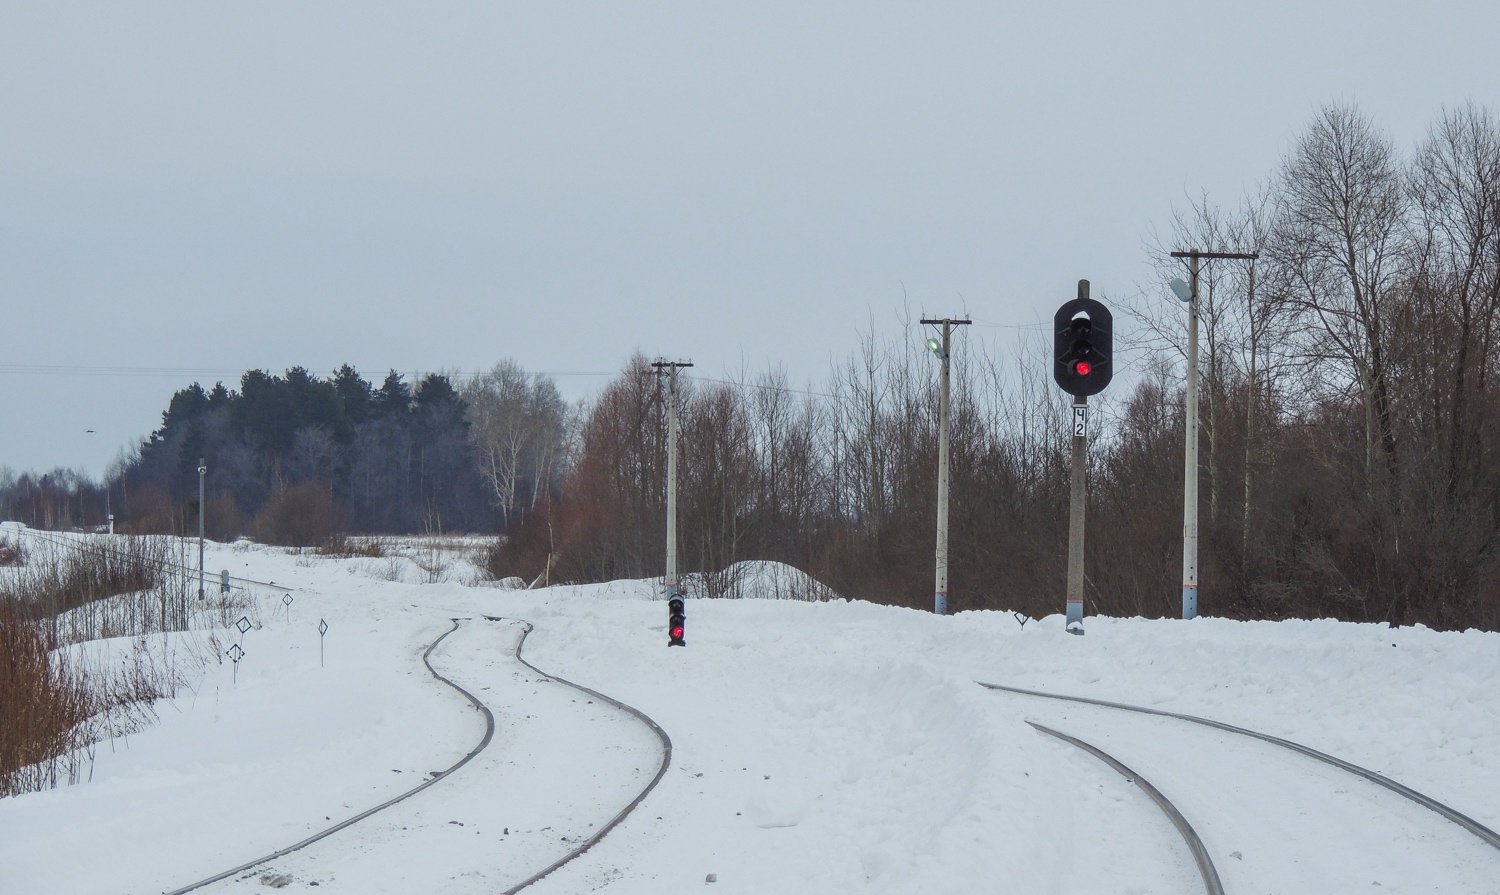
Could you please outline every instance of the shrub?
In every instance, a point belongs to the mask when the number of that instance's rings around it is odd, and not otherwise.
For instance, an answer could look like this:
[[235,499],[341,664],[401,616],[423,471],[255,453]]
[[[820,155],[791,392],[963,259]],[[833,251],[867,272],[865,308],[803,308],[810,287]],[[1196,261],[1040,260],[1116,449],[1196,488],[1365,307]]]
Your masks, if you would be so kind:
[[315,547],[330,542],[343,528],[341,509],[331,495],[327,484],[309,480],[287,488],[274,495],[251,525],[253,538],[265,544],[292,547]]
[[61,657],[53,658],[42,625],[28,618],[13,599],[0,599],[0,795],[9,795],[38,788],[54,776],[55,760],[79,746],[80,728],[91,714],[89,691]]
[[387,554],[381,541],[367,538],[355,539],[343,534],[336,534],[317,547],[318,554],[346,558],[358,557],[371,558],[382,558]]
[[26,556],[24,548],[19,541],[13,543],[7,540],[0,542],[0,566],[10,567],[24,565]]

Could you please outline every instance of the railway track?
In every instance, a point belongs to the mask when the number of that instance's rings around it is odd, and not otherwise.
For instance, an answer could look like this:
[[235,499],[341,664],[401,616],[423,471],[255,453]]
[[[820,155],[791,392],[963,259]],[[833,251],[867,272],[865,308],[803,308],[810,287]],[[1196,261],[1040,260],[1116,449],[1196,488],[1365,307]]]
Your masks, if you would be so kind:
[[1038,731],[1087,752],[1105,763],[1143,791],[1158,806],[1180,833],[1199,871],[1208,895],[1224,895],[1224,890],[1216,868],[1200,837],[1177,807],[1153,785],[1117,759],[1095,746],[1078,738],[1032,721],[1027,721],[1029,725]]
[[[1090,752],[1145,790],[1149,787],[1132,768],[1146,770],[1175,800],[1185,822],[1192,817],[1202,834],[1202,854],[1189,842],[1209,893],[1222,892],[1205,868],[1214,866],[1207,852],[1212,849],[1231,891],[1291,885],[1305,891],[1374,891],[1374,886],[1440,891],[1500,892],[1495,851],[1500,850],[1500,835],[1449,805],[1369,769],[1293,741],[1206,718],[1127,704],[980,682],[987,689],[1053,704],[1047,723],[1070,731],[1066,734],[1028,719],[1034,728]],[[1164,738],[1163,722],[1191,725]],[[1105,744],[1117,756],[1131,756],[1129,769],[1098,746]],[[1428,820],[1433,813],[1444,819],[1441,825]],[[1089,743],[1079,738],[1090,729]]]
[[[470,762],[489,746],[495,734],[494,713],[472,693],[435,670],[429,659],[444,639],[459,629],[462,619],[453,619],[453,626],[433,641],[422,654],[423,661],[432,676],[460,693],[485,717],[485,731],[478,743],[458,761],[407,791],[276,851],[168,892],[164,895],[182,895],[240,875],[315,844],[374,816],[438,784]],[[637,709],[613,698],[543,671],[525,659],[522,653],[526,639],[535,628],[523,620],[484,616],[487,622],[519,622],[523,627],[512,656],[521,664],[543,678],[585,694],[625,712],[648,726],[662,745],[661,761],[655,774],[634,799],[591,836],[545,867],[505,890],[505,895],[513,895],[537,882],[587,852],[636,809],[661,780],[670,766],[672,751],[670,738],[654,720]]]

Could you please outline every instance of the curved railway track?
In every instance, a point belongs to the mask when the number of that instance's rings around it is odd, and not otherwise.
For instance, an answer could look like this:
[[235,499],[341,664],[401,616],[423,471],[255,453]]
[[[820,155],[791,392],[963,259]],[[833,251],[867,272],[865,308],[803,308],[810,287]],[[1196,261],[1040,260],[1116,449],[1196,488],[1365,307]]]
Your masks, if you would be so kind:
[[[493,713],[473,694],[438,672],[431,666],[430,657],[443,640],[459,628],[461,619],[453,619],[453,627],[434,640],[423,653],[423,662],[432,676],[457,691],[484,715],[486,727],[482,738],[469,752],[452,765],[415,787],[284,848],[182,887],[169,891],[164,895],[182,895],[235,876],[307,847],[352,826],[433,786],[470,762],[491,743],[496,728]],[[658,738],[662,746],[662,758],[656,774],[634,799],[592,836],[551,864],[505,891],[505,895],[513,895],[538,881],[587,852],[634,811],[663,778],[671,763],[672,747],[669,736],[653,719],[634,707],[596,691],[540,670],[522,656],[523,644],[535,627],[523,620],[484,616],[487,621],[519,621],[524,627],[514,649],[514,659],[543,678],[579,691],[628,713],[648,726]]]
[[182,895],[246,871],[311,845],[372,816],[429,788],[459,769],[469,762],[487,747],[493,739],[495,725],[493,713],[471,693],[437,672],[430,663],[431,654],[447,637],[459,628],[459,619],[453,619],[453,627],[434,640],[423,653],[422,659],[432,676],[460,693],[477,709],[484,714],[486,725],[484,735],[476,746],[454,764],[415,787],[388,800],[282,849],[169,892],[165,895]]
[[1166,815],[1180,833],[1198,868],[1208,895],[1224,895],[1224,890],[1216,869],[1201,839],[1181,812],[1151,783],[1112,756],[1095,746],[1080,739],[1032,721],[1026,721],[1030,726],[1042,733],[1084,750],[1109,766],[1143,791]]
[[[512,895],[540,880],[588,851],[634,811],[665,775],[671,764],[672,744],[669,736],[654,720],[636,708],[594,690],[545,672],[533,665],[521,655],[521,648],[534,626],[524,620],[514,619],[525,626],[515,652],[516,659],[538,675],[598,699],[628,713],[648,726],[657,737],[662,747],[662,757],[656,773],[641,792],[595,834],[552,864],[505,891],[502,895]],[[501,617],[484,616],[488,621],[512,621]]]
[[1374,771],[1293,741],[1206,718],[1117,702],[1031,690],[977,681],[980,686],[993,690],[1034,697],[1096,706],[1147,715],[1170,718],[1262,741],[1325,763],[1391,791],[1441,816],[1466,830],[1493,848],[1500,850],[1500,835],[1472,818],[1437,800]]

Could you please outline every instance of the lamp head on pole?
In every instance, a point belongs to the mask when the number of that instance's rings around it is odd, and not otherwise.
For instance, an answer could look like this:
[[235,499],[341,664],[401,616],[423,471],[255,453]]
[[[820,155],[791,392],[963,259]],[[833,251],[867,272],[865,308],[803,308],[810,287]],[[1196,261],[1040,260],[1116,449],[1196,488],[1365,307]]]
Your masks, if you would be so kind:
[[1187,283],[1179,278],[1175,278],[1170,281],[1170,287],[1179,300],[1183,302],[1191,302],[1193,297],[1191,289]]
[[936,338],[928,338],[926,341],[927,346],[938,359],[943,359],[943,355],[942,346],[940,340]]

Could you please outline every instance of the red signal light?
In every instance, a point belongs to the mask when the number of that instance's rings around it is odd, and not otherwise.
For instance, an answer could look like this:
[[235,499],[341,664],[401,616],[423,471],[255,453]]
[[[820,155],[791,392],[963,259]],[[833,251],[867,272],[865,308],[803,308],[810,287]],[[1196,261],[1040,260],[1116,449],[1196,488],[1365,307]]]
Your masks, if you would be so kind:
[[672,629],[672,638],[681,638],[684,633],[684,629],[681,627],[676,627]]
[[1090,364],[1086,362],[1080,361],[1075,366],[1075,370],[1078,375],[1085,376],[1089,375],[1091,368]]

